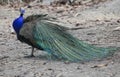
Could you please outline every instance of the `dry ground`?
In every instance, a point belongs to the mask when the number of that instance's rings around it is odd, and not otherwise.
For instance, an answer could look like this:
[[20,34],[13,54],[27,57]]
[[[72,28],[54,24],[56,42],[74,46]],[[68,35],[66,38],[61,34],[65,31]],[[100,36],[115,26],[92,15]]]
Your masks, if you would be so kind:
[[[49,61],[45,58],[42,58],[38,55],[42,54],[42,52],[38,50],[37,50],[35,58],[25,58],[25,56],[29,55],[31,51],[31,49],[28,45],[20,43],[16,38],[15,34],[12,34],[12,28],[11,26],[12,22],[19,14],[18,10],[14,8],[11,8],[7,6],[5,7],[1,6],[0,9],[0,77],[120,77],[120,53],[119,51],[114,54],[113,57],[110,57],[101,61],[92,61],[84,63],[68,63],[57,61]],[[74,31],[70,32],[73,34],[78,38],[93,45],[105,47],[106,46],[115,46],[120,47],[120,32],[119,28],[120,24],[120,0],[112,0],[114,1],[109,1],[105,3],[102,3],[98,5],[87,7],[89,6],[83,6],[69,7],[71,6],[65,7],[67,6],[55,7],[48,6],[42,7],[37,6],[27,9],[26,12],[25,17],[32,14],[49,13],[49,15],[58,18],[64,24],[69,27],[81,27],[81,29]]]

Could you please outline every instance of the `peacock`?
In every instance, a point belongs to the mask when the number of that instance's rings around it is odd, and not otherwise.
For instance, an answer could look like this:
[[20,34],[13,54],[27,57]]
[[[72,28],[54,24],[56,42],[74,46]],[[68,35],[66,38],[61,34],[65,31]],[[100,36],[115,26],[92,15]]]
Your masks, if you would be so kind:
[[68,32],[69,28],[63,26],[56,23],[50,22],[55,20],[53,19],[51,20],[50,18],[45,15],[41,14],[37,15],[33,15],[29,16],[24,19],[23,14],[24,16],[25,11],[26,10],[22,9],[20,11],[20,16],[13,21],[13,24],[12,24],[17,36],[18,40],[31,46],[32,48],[31,57],[35,56],[34,55],[34,48],[36,48],[43,51],[47,52],[50,55],[57,59],[62,60],[66,60],[72,62],[89,61],[98,59],[102,59],[108,56],[110,56],[119,48],[114,48],[106,47],[108,48],[102,47],[97,47],[90,44],[84,42],[73,36]]

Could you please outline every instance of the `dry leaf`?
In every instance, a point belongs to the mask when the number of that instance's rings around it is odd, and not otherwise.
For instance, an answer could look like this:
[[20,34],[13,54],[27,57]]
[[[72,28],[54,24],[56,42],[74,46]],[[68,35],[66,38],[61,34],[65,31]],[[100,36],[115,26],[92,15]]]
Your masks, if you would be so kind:
[[90,68],[98,68],[105,67],[109,64],[98,64],[100,65],[96,65]]

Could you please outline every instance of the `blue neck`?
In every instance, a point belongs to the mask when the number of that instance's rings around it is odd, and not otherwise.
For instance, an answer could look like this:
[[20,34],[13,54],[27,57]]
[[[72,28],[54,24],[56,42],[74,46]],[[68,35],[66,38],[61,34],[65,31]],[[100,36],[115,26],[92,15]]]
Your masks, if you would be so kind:
[[23,17],[24,14],[23,15],[21,12],[20,17]]
[[18,36],[19,34],[19,33],[24,23],[24,21],[23,14],[19,14],[21,15],[13,21],[13,27],[14,29],[17,34]]

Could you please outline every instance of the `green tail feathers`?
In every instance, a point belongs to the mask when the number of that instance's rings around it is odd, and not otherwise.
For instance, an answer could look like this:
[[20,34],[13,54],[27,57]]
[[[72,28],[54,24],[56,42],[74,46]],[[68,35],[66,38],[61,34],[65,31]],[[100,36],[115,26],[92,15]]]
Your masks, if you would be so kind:
[[56,50],[57,49],[54,53],[56,54],[52,54],[58,57],[59,58],[65,59],[69,61],[75,62],[82,61],[88,61],[92,60],[106,58],[104,57],[110,56],[119,48],[101,48],[103,47],[99,48],[101,47],[96,47],[92,45],[85,43],[77,39],[72,37],[73,38],[68,38],[69,40],[68,42],[64,41],[57,40],[54,42],[55,46]]
[[63,59],[74,62],[83,61],[88,61],[97,59],[101,59],[108,56],[112,55],[118,48],[108,48],[96,47],[92,45],[85,43],[82,41],[74,37],[66,31],[63,31],[63,27],[60,26],[56,24],[50,22],[44,21],[40,20],[42,21],[37,22],[34,28],[33,33],[34,37],[33,35],[35,42],[36,40],[36,45],[39,47],[41,47],[52,56],[54,56],[59,59]]

